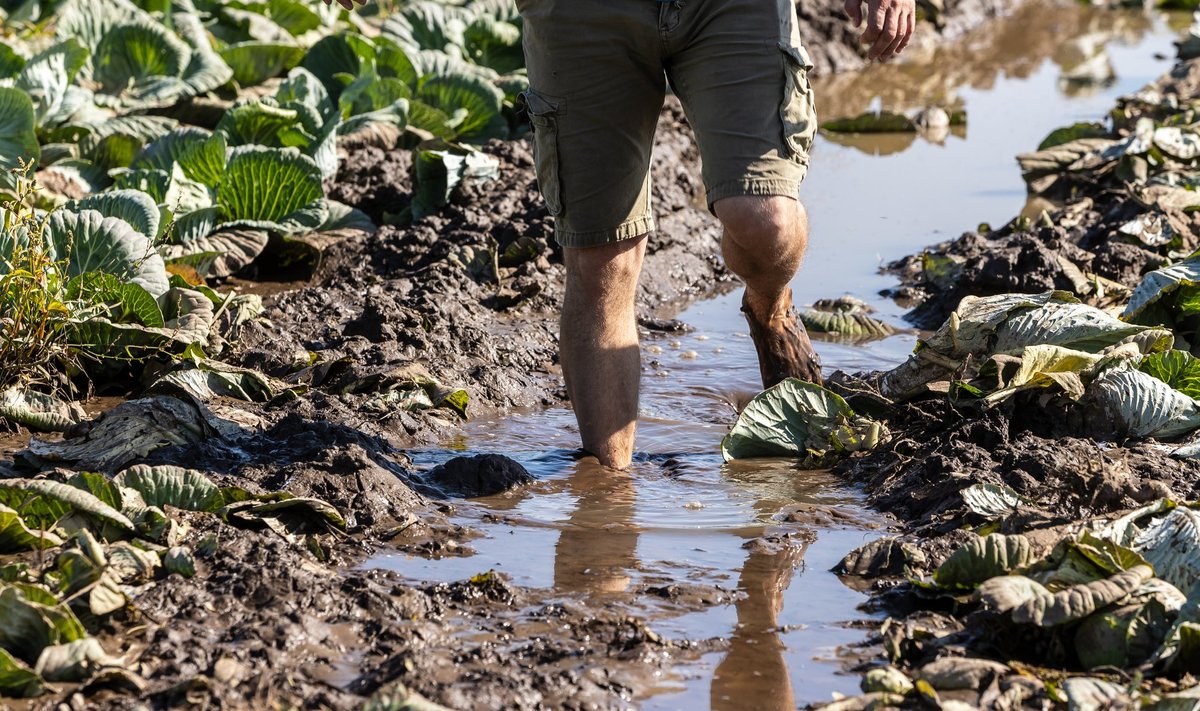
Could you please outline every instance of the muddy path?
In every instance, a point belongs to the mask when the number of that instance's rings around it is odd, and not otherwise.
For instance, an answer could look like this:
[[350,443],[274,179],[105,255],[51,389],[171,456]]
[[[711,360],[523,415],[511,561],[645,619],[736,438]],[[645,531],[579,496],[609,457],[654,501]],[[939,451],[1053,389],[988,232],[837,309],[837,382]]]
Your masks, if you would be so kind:
[[[165,577],[108,623],[100,636],[109,650],[125,656],[140,680],[136,686],[68,688],[27,707],[126,708],[134,694],[156,708],[203,705],[231,708],[294,705],[357,708],[373,695],[415,693],[454,708],[624,708],[642,701],[682,666],[708,663],[715,683],[681,684],[687,705],[732,708],[748,695],[786,707],[808,700],[804,676],[814,655],[832,652],[796,643],[804,627],[829,621],[803,615],[814,591],[838,614],[853,615],[843,587],[810,583],[804,560],[821,571],[886,523],[863,515],[860,496],[826,475],[803,480],[787,462],[743,471],[720,470],[710,447],[746,395],[734,387],[685,388],[659,408],[703,425],[688,431],[665,421],[657,445],[630,482],[614,483],[576,460],[569,423],[549,426],[565,443],[530,443],[560,471],[525,484],[517,467],[472,465],[438,487],[428,469],[444,462],[463,419],[450,407],[413,411],[388,406],[393,385],[429,375],[442,384],[426,397],[467,385],[470,415],[486,429],[501,430],[487,416],[563,403],[555,362],[555,330],[563,267],[535,186],[527,142],[488,145],[501,164],[502,180],[465,186],[446,209],[414,228],[385,225],[410,199],[408,154],[364,147],[350,153],[329,194],[366,211],[382,228],[374,235],[353,234],[326,246],[316,273],[278,268],[244,275],[267,297],[268,321],[248,323],[234,351],[236,361],[308,390],[255,405],[215,399],[238,424],[180,444],[157,442],[137,459],[196,467],[222,484],[322,498],[348,515],[345,533],[314,551],[211,517],[185,517],[190,541],[219,541],[193,578]],[[1072,468],[1092,456],[1083,440],[1044,462],[1053,432],[1008,420],[981,425],[947,412],[919,407],[897,416],[894,426],[917,440],[853,462],[847,477],[876,489],[872,504],[920,522],[926,538],[949,531],[960,514],[944,484],[945,469],[906,466],[940,444],[958,466],[958,442],[973,442],[973,481],[1003,480],[1031,495],[1050,474],[1072,487],[1105,483],[1108,497],[1070,499],[1075,511],[1113,510],[1148,496],[1167,461],[1149,452],[1127,456],[1128,476],[1114,476],[1102,462],[1092,480]],[[655,201],[660,230],[651,243],[639,301],[653,375],[695,363],[694,382],[704,380],[701,333],[686,339],[668,319],[691,302],[734,288],[715,256],[718,229],[699,203],[698,156],[677,106],[664,111],[655,154]],[[542,495],[564,495],[579,498],[571,524],[551,546],[565,552],[548,585],[487,572],[486,534],[516,527]],[[710,515],[734,499],[740,508],[713,540],[700,542],[618,509],[650,488],[670,492],[663,518]],[[723,556],[708,569],[666,565],[681,545],[710,546]],[[946,10],[946,33],[954,33],[1003,8],[963,3]],[[804,11],[814,34],[831,33],[841,8],[832,2]],[[818,63],[838,70],[859,66],[853,51],[817,50]],[[381,551],[408,561],[409,569],[374,564]],[[1188,470],[1162,484],[1186,497]],[[1047,523],[1059,522],[1059,499],[1046,499]],[[67,439],[104,433],[103,418]],[[853,639],[844,629],[820,642],[831,647]],[[529,424],[530,438],[550,440],[546,425]],[[913,490],[928,492],[932,507],[905,499]],[[106,416],[135,418],[140,405]],[[424,580],[406,573],[414,565],[431,572]],[[629,519],[626,529],[606,526],[621,514]],[[753,682],[767,668],[772,684]],[[485,503],[460,501],[487,492]]]

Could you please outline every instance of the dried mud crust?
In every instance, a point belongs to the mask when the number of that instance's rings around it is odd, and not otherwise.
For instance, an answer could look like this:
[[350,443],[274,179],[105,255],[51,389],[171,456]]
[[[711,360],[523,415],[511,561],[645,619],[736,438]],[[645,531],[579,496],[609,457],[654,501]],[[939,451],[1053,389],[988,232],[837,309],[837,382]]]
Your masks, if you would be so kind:
[[[557,376],[557,322],[564,278],[560,248],[554,243],[552,222],[538,194],[530,142],[489,143],[484,149],[500,161],[499,180],[464,185],[442,211],[406,228],[384,226],[376,235],[351,237],[329,248],[315,278],[308,285],[267,298],[267,322],[249,326],[238,345],[239,362],[283,378],[307,360],[326,362],[348,357],[356,374],[381,371],[418,362],[443,383],[467,388],[474,413],[550,404],[562,398]],[[640,310],[647,316],[668,315],[692,300],[733,286],[719,259],[719,226],[703,207],[697,150],[678,104],[670,104],[660,122],[653,167],[656,232],[651,236],[639,292]],[[347,157],[330,196],[365,210],[376,222],[406,207],[411,195],[409,152],[363,148]],[[500,254],[522,238],[540,254],[512,268],[501,265],[496,275],[462,267],[473,255],[491,250]],[[438,419],[395,413],[374,423],[380,432],[421,437],[443,428]],[[360,398],[331,395],[323,404],[329,416],[361,421]]]

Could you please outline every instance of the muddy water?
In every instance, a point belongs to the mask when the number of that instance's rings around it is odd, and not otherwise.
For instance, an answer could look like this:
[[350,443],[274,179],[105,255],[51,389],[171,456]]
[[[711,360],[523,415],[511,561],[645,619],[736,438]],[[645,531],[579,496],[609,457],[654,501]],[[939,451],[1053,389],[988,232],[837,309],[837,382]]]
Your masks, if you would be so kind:
[[[416,454],[418,465],[430,466],[462,452],[499,451],[521,460],[539,480],[524,490],[461,504],[457,521],[480,532],[471,556],[428,560],[386,554],[370,562],[417,580],[455,580],[490,569],[506,572],[518,583],[638,610],[664,636],[726,639],[722,649],[668,673],[639,703],[644,708],[782,709],[856,690],[857,678],[840,674],[839,649],[864,637],[846,622],[864,617],[855,607],[863,598],[827,571],[845,552],[877,535],[886,523],[860,506],[861,495],[823,472],[801,472],[784,460],[723,464],[717,446],[739,404],[755,391],[754,353],[732,294],[695,305],[680,317],[697,328],[684,336],[648,336],[643,343],[644,377],[638,460],[628,474],[609,473],[574,455],[578,435],[569,410],[553,409],[470,423],[440,449]],[[868,109],[908,110],[933,105],[965,107],[969,126],[935,141],[913,135],[820,137],[803,193],[813,227],[808,262],[793,284],[799,304],[846,293],[868,300],[895,324],[904,309],[877,296],[892,280],[877,273],[879,265],[986,221],[1001,224],[1023,209],[1026,195],[1013,156],[1034,147],[1051,129],[1072,121],[1100,119],[1118,95],[1135,90],[1168,69],[1174,34],[1187,19],[1032,2],[1013,15],[911,64],[876,66],[862,73],[818,82],[819,109],[827,116],[852,115]],[[827,371],[884,368],[901,361],[912,348],[912,333],[867,344],[819,344]],[[666,604],[652,592],[670,582],[700,585],[708,604]]]

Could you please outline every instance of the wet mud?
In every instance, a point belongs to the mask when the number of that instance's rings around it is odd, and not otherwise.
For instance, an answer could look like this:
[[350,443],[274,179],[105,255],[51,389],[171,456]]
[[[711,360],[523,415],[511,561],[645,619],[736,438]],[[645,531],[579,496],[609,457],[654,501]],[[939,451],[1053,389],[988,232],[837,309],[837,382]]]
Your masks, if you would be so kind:
[[[870,609],[888,616],[864,649],[868,660],[847,658],[847,664],[864,673],[863,696],[834,703],[839,710],[920,698],[986,708],[1052,707],[1070,700],[1074,709],[1097,688],[1103,691],[1096,708],[1123,703],[1140,694],[1148,701],[1196,685],[1193,678],[1151,656],[1158,641],[1150,634],[1151,648],[1107,664],[1097,661],[1089,646],[1098,622],[1062,626],[1061,631],[1024,628],[996,611],[979,581],[1039,569],[1008,565],[957,591],[935,575],[941,565],[988,534],[1016,537],[1045,570],[1059,564],[1086,527],[1162,501],[1195,501],[1200,494],[1200,467],[1196,460],[1171,456],[1171,447],[1149,439],[1128,439],[1107,420],[1088,411],[1087,395],[1078,403],[1043,393],[1025,392],[992,407],[941,391],[877,409],[892,435],[880,449],[844,460],[834,472],[865,485],[869,504],[901,521],[901,535],[868,544],[849,554],[835,570],[872,588]],[[1038,167],[1055,146],[1043,145],[1048,151],[1020,157],[1032,198],[1024,213],[998,229],[984,227],[885,266],[902,283],[888,294],[912,309],[905,318],[921,329],[939,328],[964,297],[1060,290],[1101,309],[1123,304],[1147,273],[1194,252],[1200,244],[1200,223],[1186,206],[1163,199],[1163,187],[1146,187],[1146,171],[1127,171],[1137,158],[1098,168],[1064,155],[1055,167]],[[1118,102],[1111,129],[1084,126],[1082,137],[1119,143],[1131,139],[1140,118],[1162,119],[1160,101],[1186,107],[1200,95],[1200,64],[1184,61],[1151,86]],[[831,385],[868,406],[871,388],[855,376],[837,374]],[[1012,496],[992,510],[971,497],[984,488]],[[1147,229],[1130,229],[1148,217]]]
[[1058,525],[1136,507],[1163,498],[1191,500],[1200,495],[1200,462],[1174,459],[1163,449],[1145,441],[1122,446],[1066,409],[1056,410],[1035,398],[1018,398],[1013,404],[983,413],[956,408],[945,400],[922,401],[900,407],[885,420],[896,436],[879,451],[841,463],[835,471],[865,486],[871,506],[896,515],[910,532],[923,537],[935,537],[989,522],[968,507],[960,493],[969,486],[983,484],[1009,486],[1027,501],[1006,524],[1017,530]]
[[[443,211],[409,226],[386,225],[412,198],[408,152],[361,148],[349,153],[330,193],[385,225],[374,234],[349,233],[324,248],[310,278],[280,262],[243,276],[242,284],[265,284],[267,319],[246,325],[232,359],[297,387],[267,404],[225,403],[234,428],[216,428],[182,443],[150,443],[140,461],[186,465],[254,493],[284,490],[325,500],[346,516],[346,534],[307,550],[264,531],[246,531],[210,517],[189,521],[192,537],[220,542],[191,579],[168,577],[110,623],[108,642],[130,656],[144,685],[138,694],[156,708],[195,704],[234,708],[267,705],[352,708],[394,684],[453,708],[625,708],[635,689],[650,687],[657,671],[722,646],[723,642],[673,642],[654,633],[633,607],[616,601],[599,607],[546,591],[523,590],[485,568],[463,581],[423,586],[384,571],[354,568],[379,546],[408,555],[437,558],[467,553],[473,533],[450,521],[454,498],[492,494],[533,480],[519,464],[503,457],[463,458],[425,476],[415,474],[402,448],[436,436],[462,423],[461,408],[405,409],[371,404],[395,382],[443,383],[423,391],[447,393],[465,385],[470,415],[561,401],[556,363],[557,316],[563,281],[562,257],[536,187],[529,142],[490,143],[485,150],[500,161],[501,180],[462,185]],[[717,259],[719,228],[703,208],[697,152],[677,104],[664,110],[654,162],[657,233],[650,244],[638,303],[647,327],[668,328],[667,317],[695,298],[731,288],[730,277]],[[727,602],[728,597],[666,588],[645,595],[687,610]],[[124,706],[128,695],[86,689],[66,700],[92,708]],[[105,430],[103,414],[86,429],[66,434],[68,443]],[[494,255],[490,270],[478,268],[471,253]]]

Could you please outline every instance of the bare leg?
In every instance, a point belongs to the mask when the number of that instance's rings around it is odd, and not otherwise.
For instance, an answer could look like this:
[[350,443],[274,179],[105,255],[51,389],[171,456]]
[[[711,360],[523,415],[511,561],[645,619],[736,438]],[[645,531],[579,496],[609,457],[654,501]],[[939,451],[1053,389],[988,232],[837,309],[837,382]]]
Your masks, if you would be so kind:
[[746,290],[743,302],[759,354],[764,388],[786,377],[799,377],[815,382],[821,381],[819,362],[802,326],[791,314],[791,291],[788,284],[798,270],[807,247],[808,225],[806,212],[799,200],[776,196],[749,196],[721,199],[713,206],[725,229],[722,242],[722,252],[727,266],[745,282]]
[[567,388],[580,429],[583,447],[597,457],[601,464],[618,469],[626,468],[631,461],[635,436],[641,366],[635,310],[637,282],[645,252],[645,236],[593,248],[564,250],[567,274],[566,291],[560,327],[560,356]]

